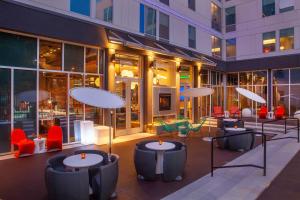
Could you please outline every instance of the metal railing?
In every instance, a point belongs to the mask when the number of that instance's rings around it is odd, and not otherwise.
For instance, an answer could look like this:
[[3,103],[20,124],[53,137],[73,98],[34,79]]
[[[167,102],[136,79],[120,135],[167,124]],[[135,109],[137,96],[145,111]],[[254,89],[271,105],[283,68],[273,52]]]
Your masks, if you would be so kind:
[[[211,141],[211,177],[213,177],[214,171],[214,169],[225,168],[230,168],[247,167],[253,167],[261,169],[263,169],[263,176],[266,176],[266,147],[267,149],[266,142],[266,135],[263,133],[258,133],[251,131],[246,131],[246,132],[234,134],[227,135],[221,136],[213,137]],[[214,141],[219,139],[223,139],[231,137],[234,137],[242,135],[246,135],[247,134],[258,134],[262,135],[263,151],[263,164],[262,166],[254,164],[233,165],[219,166],[215,166],[214,163]]]
[[[278,119],[270,120],[263,122],[262,123],[262,134],[264,134],[264,128],[265,124],[269,124],[273,122],[280,121],[284,120],[284,134],[288,134],[287,133],[288,130],[292,130],[296,129],[297,131],[297,137],[292,136],[284,137],[280,137],[269,139],[268,141],[276,140],[287,139],[297,139],[297,142],[300,143],[300,120],[297,118],[285,118],[283,119]],[[289,128],[287,128],[287,122],[289,121],[293,121],[291,120],[297,121],[297,126]]]

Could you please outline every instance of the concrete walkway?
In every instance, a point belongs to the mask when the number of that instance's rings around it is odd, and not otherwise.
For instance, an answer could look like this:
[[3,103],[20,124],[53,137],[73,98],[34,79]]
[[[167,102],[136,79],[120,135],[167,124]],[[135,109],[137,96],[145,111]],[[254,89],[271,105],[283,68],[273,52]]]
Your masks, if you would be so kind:
[[[249,200],[256,199],[271,183],[300,149],[300,145],[296,139],[285,139],[283,140],[269,141],[267,144],[267,176],[263,176],[263,171],[260,169],[250,167],[244,168],[237,168],[221,169],[215,170],[213,178],[209,174],[173,193],[162,199],[165,200],[195,200],[199,199],[204,200],[213,200],[217,199],[222,200]],[[259,146],[228,163],[227,165],[248,164],[253,164],[262,165],[263,159],[263,150],[261,144]],[[291,132],[286,135],[281,134],[274,137],[296,136],[296,132]]]

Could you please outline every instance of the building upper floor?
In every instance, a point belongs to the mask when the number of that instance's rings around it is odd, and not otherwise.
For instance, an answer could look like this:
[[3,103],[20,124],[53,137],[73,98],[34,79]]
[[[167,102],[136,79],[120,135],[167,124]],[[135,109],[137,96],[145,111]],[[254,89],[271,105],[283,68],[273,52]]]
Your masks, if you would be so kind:
[[219,59],[230,61],[300,53],[300,1],[294,0],[179,0],[15,0],[13,1],[27,4],[56,12],[76,18],[107,26],[154,39],[196,51],[203,54],[215,57]]

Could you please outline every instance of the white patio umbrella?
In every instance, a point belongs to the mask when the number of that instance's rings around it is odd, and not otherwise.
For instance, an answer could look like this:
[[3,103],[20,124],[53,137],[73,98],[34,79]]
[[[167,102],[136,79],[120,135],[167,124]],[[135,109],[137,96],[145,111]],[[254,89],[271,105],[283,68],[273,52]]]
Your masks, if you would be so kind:
[[[213,94],[214,90],[215,89],[210,88],[202,87],[198,88],[193,88],[187,89],[182,92],[181,93],[182,96],[189,97],[200,97],[207,96]],[[203,140],[206,141],[211,141],[212,137],[208,136],[209,137],[204,137]],[[210,126],[209,129],[210,131]]]
[[[92,106],[100,108],[108,109],[114,109],[124,107],[125,103],[123,99],[119,96],[108,91],[100,89],[87,87],[77,87],[79,88],[74,88],[69,91],[71,97],[82,103]],[[111,123],[109,129],[109,155],[111,155],[111,136],[112,116],[113,113],[112,110],[110,112]]]
[[[260,103],[265,104],[266,102],[266,100],[262,97],[253,92],[243,88],[236,88],[236,91],[240,94],[251,100],[255,101],[256,103],[256,111],[257,109],[257,103]],[[257,128],[257,113],[256,115],[256,130]]]

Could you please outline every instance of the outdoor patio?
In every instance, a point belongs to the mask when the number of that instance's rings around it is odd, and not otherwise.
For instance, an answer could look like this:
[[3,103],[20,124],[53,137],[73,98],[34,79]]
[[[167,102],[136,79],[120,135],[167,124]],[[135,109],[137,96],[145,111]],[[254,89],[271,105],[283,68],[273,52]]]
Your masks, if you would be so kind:
[[[210,142],[204,142],[201,138],[203,134],[207,134],[206,128],[203,128],[200,134],[194,135],[186,139],[188,156],[184,176],[182,181],[166,182],[159,180],[153,182],[141,181],[137,179],[133,160],[134,148],[136,143],[144,139],[135,140],[116,144],[113,145],[113,153],[120,155],[119,166],[119,178],[117,188],[118,199],[124,200],[127,199],[159,199],[164,197],[167,195],[176,191],[184,186],[189,184],[210,172]],[[93,148],[107,151],[107,146],[103,145],[101,146],[92,145],[64,150],[61,152],[46,153],[18,159],[9,159],[0,161],[1,178],[0,189],[1,199],[47,199],[47,194],[45,185],[44,174],[46,162],[47,159],[56,154],[64,153],[65,154],[71,154],[76,150],[80,149]],[[224,150],[219,150],[217,147],[215,152],[216,156],[215,162],[218,165],[223,165],[242,154],[240,152],[236,152]],[[176,140],[181,139],[168,136],[160,137],[163,140]],[[158,137],[146,138],[149,139],[158,139]]]

